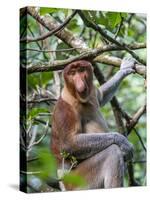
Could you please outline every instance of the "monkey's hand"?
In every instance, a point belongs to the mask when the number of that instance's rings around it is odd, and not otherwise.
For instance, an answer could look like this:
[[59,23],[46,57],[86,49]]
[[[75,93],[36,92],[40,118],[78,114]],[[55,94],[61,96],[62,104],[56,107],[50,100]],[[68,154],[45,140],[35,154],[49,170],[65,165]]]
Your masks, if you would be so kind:
[[123,58],[120,69],[121,71],[124,75],[125,76],[126,76],[132,73],[135,73],[135,60],[133,58],[129,58],[125,57],[126,58]]
[[132,159],[133,157],[133,146],[127,139],[127,138],[122,135],[118,133],[116,133],[115,136],[115,142],[120,148],[123,154],[125,161],[128,161]]

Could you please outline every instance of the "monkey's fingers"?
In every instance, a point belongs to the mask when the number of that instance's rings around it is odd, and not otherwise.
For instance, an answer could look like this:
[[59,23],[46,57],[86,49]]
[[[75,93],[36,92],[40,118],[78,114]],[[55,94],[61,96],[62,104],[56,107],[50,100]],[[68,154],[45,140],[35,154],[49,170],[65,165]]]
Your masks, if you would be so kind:
[[121,69],[123,69],[130,68],[135,69],[135,64],[136,62],[134,58],[130,58],[124,57],[126,58],[123,58],[121,65]]
[[127,150],[123,152],[124,160],[127,161],[131,161],[133,159],[134,151],[133,145],[130,143],[129,144],[129,148],[127,148]]

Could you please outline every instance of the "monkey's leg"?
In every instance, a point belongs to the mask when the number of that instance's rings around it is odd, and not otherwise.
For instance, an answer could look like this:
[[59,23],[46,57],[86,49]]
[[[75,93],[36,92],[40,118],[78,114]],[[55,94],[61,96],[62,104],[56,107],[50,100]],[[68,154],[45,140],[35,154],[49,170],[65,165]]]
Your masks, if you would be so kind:
[[[79,164],[75,170],[73,170],[73,172],[85,178],[87,185],[85,189],[92,189],[105,188],[109,188],[122,187],[123,185],[124,166],[124,162],[123,157],[121,151],[117,145],[113,144],[104,150],[98,153]],[[73,190],[76,188],[67,188]]]
[[108,155],[104,163],[104,188],[110,188],[121,187],[123,186],[124,168],[124,162],[121,150],[119,148],[117,145],[111,145],[107,150],[107,155]]

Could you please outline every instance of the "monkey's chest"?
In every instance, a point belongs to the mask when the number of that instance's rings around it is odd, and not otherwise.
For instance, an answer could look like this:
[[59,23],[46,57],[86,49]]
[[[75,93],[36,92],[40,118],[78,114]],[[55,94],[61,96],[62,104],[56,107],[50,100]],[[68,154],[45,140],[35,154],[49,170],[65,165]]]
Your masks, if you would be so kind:
[[102,113],[96,112],[92,112],[88,114],[86,114],[86,113],[82,115],[81,121],[82,131],[84,133],[97,133],[108,132],[108,126],[106,122],[101,114]]

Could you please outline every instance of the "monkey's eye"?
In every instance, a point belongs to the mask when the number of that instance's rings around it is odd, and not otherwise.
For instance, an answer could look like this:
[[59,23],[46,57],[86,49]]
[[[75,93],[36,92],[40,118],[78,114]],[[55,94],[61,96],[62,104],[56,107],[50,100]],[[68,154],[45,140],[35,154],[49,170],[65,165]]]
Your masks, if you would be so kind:
[[71,72],[70,70],[68,74],[73,76],[74,74],[75,76],[75,71],[73,69]]
[[78,70],[78,72],[84,72],[85,71],[85,67],[80,67]]

